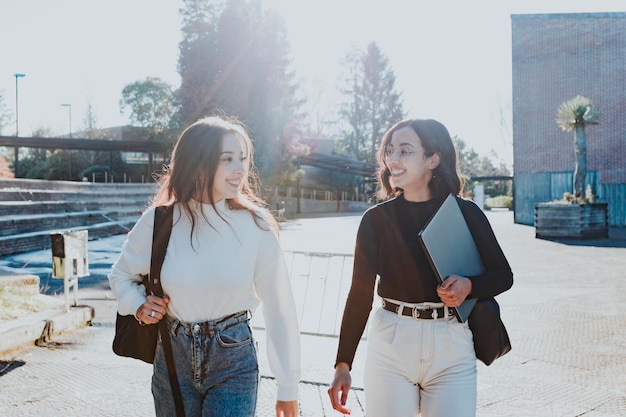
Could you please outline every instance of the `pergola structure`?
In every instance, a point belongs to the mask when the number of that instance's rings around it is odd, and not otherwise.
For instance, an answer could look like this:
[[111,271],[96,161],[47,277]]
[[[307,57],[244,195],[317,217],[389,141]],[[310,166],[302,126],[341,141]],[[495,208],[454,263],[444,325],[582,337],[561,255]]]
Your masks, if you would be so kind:
[[378,164],[353,160],[347,158],[319,153],[313,153],[312,155],[300,156],[300,163],[303,165],[307,165],[340,173],[357,175],[366,178],[374,177],[378,168]]
[[[122,140],[104,139],[70,138],[28,137],[0,136],[0,146],[14,147],[16,158],[20,147],[29,148],[56,149],[87,150],[131,152],[138,152],[147,153],[149,157],[148,170],[152,173],[152,163],[155,155],[162,155],[164,160],[171,150],[171,145],[155,141]],[[315,153],[300,157],[300,164],[311,166],[339,174],[350,174],[362,177],[364,182],[373,181],[378,168],[377,164],[353,160],[343,157],[321,153]],[[14,170],[16,177],[18,174],[18,159],[14,163]]]
[[17,155],[19,147],[31,148],[54,149],[91,150],[105,151],[136,152],[148,153],[149,159],[148,166],[149,172],[152,172],[152,163],[154,154],[161,154],[165,158],[166,154],[171,150],[171,145],[155,141],[117,140],[107,139],[65,138],[29,137],[0,136],[0,146],[13,147],[15,150],[14,172],[17,178],[19,163]]

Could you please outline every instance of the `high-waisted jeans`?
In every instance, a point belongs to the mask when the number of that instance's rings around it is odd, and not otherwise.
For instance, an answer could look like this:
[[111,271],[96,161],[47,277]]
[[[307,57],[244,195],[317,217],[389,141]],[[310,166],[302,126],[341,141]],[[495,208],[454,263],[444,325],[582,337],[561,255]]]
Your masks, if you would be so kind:
[[476,362],[471,331],[466,323],[459,323],[455,318],[445,319],[415,319],[390,312],[381,308],[373,314],[368,335],[364,380],[367,417],[412,417],[420,415],[424,417],[474,417],[476,413],[477,391],[477,377]]
[[[171,339],[174,360],[184,406],[186,417],[251,417],[255,415],[258,385],[258,366],[256,350],[248,320],[248,312],[242,312],[232,316],[203,323],[184,323],[168,316],[166,318]],[[157,417],[171,417],[176,415],[162,344],[159,340],[153,367],[152,389]]]

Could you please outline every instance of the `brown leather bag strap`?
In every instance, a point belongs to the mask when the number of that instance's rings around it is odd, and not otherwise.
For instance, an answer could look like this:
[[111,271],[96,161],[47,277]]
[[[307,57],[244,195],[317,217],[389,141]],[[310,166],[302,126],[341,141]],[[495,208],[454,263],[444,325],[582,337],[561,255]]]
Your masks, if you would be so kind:
[[150,272],[148,279],[148,289],[153,295],[162,296],[163,292],[160,279],[160,275],[171,233],[173,222],[173,205],[169,206],[160,206],[155,209],[152,249]]
[[[150,273],[148,281],[149,285],[149,289],[154,295],[163,296],[163,291],[160,278],[161,270],[169,241],[173,224],[173,205],[168,206],[160,206],[155,209],[155,213],[152,248]],[[168,330],[166,320],[162,319],[158,324],[167,367],[170,384],[176,411],[176,417],[185,417],[183,402],[174,362],[170,336]]]

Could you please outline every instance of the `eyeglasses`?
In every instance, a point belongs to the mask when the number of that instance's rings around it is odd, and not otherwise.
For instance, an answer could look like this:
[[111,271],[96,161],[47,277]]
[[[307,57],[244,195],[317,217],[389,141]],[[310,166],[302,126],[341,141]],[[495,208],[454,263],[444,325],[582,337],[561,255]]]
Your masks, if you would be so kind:
[[392,146],[386,146],[383,150],[383,159],[386,161],[394,156],[398,152],[399,154],[398,159],[402,161],[406,161],[412,155],[416,153],[423,153],[423,151],[415,151],[405,147],[397,149]]

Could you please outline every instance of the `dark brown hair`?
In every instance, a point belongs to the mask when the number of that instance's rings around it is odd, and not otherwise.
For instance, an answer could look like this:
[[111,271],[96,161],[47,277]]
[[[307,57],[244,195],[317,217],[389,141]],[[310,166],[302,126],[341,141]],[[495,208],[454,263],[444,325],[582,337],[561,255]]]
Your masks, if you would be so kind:
[[[265,225],[277,232],[278,228],[276,222],[268,211],[262,208],[266,204],[257,194],[257,177],[253,161],[253,146],[249,135],[244,125],[236,119],[217,116],[212,116],[198,120],[185,129],[177,140],[172,153],[170,165],[166,167],[163,173],[158,180],[158,190],[152,202],[152,206],[171,205],[175,203],[180,203],[182,208],[190,217],[192,224],[192,235],[197,221],[197,215],[191,207],[191,202],[203,194],[208,195],[211,205],[215,208],[212,191],[216,172],[222,150],[223,139],[226,134],[231,133],[241,138],[244,143],[244,151],[249,159],[249,175],[243,179],[240,196],[225,201],[232,210],[248,210],[254,218],[257,225],[262,229],[266,229]],[[206,189],[206,193],[201,192]]]
[[446,127],[438,121],[430,119],[407,119],[394,124],[383,136],[377,156],[379,166],[378,179],[381,186],[378,195],[382,200],[399,195],[403,191],[392,186],[390,181],[391,173],[384,160],[384,149],[390,144],[393,133],[398,130],[407,126],[413,129],[419,137],[424,151],[424,157],[430,157],[435,153],[439,155],[440,163],[433,171],[433,176],[429,184],[433,197],[439,199],[444,198],[450,193],[458,195],[462,192],[463,188],[458,160],[458,151]]

